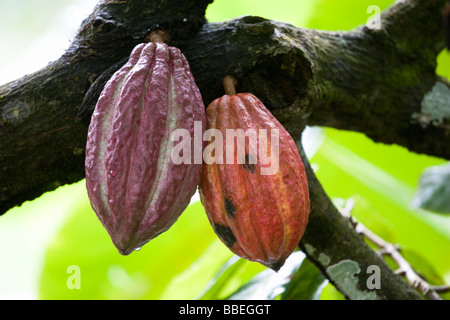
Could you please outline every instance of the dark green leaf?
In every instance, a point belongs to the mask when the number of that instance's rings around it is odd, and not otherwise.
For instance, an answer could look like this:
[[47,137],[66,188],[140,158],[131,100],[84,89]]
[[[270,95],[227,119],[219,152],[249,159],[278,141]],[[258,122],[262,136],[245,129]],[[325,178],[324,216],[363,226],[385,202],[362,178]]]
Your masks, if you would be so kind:
[[[56,235],[46,253],[41,278],[39,290],[41,299],[159,299],[161,295],[176,276],[190,268],[203,254],[217,238],[208,222],[201,203],[197,202],[190,205],[171,228],[144,246],[139,252],[135,252],[127,256],[120,255],[91,208],[86,193],[73,208],[73,215]],[[67,282],[71,275],[66,270],[72,266],[79,268],[80,272],[81,288],[77,290],[69,290]],[[206,269],[197,279],[200,284],[207,283],[211,275]],[[212,253],[220,262],[224,259],[227,250],[216,250]],[[173,291],[171,296],[164,294],[166,299],[186,298],[185,291],[179,295]],[[200,290],[203,286],[197,287],[191,286],[191,290]]]
[[268,269],[260,273],[253,278],[248,282],[241,287],[235,292],[226,299],[228,300],[271,300],[275,299],[276,295],[274,295],[273,288],[270,284],[274,271]]
[[446,163],[446,164],[430,167],[424,170],[419,180],[418,188],[413,201],[413,206],[438,213],[450,213],[450,163]]
[[228,260],[213,277],[202,293],[200,295],[199,300],[213,300],[220,299],[220,295],[230,280],[235,274],[242,266],[245,261],[237,256],[234,256]]
[[263,271],[258,274],[227,298],[229,300],[245,300],[249,299],[254,300],[275,300],[285,289],[285,285],[290,281],[302,262],[306,260],[305,256],[302,252],[298,251],[292,254],[286,261],[284,266],[277,272],[269,269]]
[[415,250],[411,248],[401,247],[401,254],[412,267],[415,271],[417,273],[426,280],[429,284],[434,285],[444,285],[445,283],[444,279],[442,278],[433,266],[423,255],[419,253]]
[[281,296],[281,300],[318,300],[323,289],[328,282],[316,266],[308,259],[304,259],[300,267],[294,276],[292,280],[285,285],[285,290]]

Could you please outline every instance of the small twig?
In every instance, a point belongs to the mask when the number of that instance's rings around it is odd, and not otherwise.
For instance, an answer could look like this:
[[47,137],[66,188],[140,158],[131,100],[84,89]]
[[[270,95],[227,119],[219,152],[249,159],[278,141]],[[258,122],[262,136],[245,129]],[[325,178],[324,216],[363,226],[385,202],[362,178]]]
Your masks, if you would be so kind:
[[340,210],[342,215],[350,220],[354,227],[356,232],[362,235],[375,245],[380,248],[380,253],[384,255],[389,255],[395,262],[399,268],[395,273],[405,276],[406,280],[410,283],[412,287],[418,290],[426,297],[431,300],[442,300],[438,293],[450,291],[450,286],[432,286],[415,272],[412,267],[405,258],[401,255],[399,247],[388,242],[383,239],[370,230],[351,216],[351,211],[353,210],[354,202],[351,198],[347,200],[344,208]]
[[433,288],[431,289],[438,293],[445,293],[450,292],[450,285],[443,285],[441,286],[434,286],[430,287]]

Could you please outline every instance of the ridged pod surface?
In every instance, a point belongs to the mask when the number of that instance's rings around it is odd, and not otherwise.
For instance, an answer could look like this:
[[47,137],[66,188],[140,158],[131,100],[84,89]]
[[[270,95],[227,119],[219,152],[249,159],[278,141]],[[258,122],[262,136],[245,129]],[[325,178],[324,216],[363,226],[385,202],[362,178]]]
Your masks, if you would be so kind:
[[[192,76],[188,62],[178,48],[169,47],[166,43],[151,43],[137,45],[132,52],[128,62],[112,76],[103,89],[92,116],[87,138],[85,166],[87,191],[92,207],[120,253],[125,255],[140,247],[169,228],[177,219],[187,206],[198,185],[201,171],[201,163],[175,164],[171,158],[171,151],[175,143],[170,140],[171,134],[175,129],[184,129],[194,138],[194,121],[201,121],[205,128],[205,110],[201,95]],[[195,143],[191,143],[193,153]]]
[[[223,142],[217,139],[205,148],[205,158],[200,185],[200,197],[210,222],[215,232],[230,250],[241,257],[258,262],[277,271],[298,245],[307,225],[310,207],[308,188],[304,166],[295,143],[290,135],[259,99],[249,93],[241,93],[234,95],[226,95],[213,101],[206,110],[207,128],[219,130],[223,136]],[[230,146],[229,134],[240,128],[248,137],[252,137],[252,132],[256,134],[256,139],[246,139],[244,153],[239,153],[237,138],[234,146]],[[270,154],[270,162],[261,156]],[[279,140],[274,136],[270,132],[278,132]],[[278,155],[275,147],[278,142]],[[234,161],[227,161],[227,156]],[[223,150],[221,155],[219,149]]]

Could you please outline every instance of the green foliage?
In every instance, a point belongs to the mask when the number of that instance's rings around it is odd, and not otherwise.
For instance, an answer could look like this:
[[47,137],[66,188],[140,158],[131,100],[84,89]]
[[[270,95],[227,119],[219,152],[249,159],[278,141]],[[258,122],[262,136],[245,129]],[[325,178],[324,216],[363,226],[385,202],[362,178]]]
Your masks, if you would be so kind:
[[433,214],[425,215],[411,206],[417,181],[423,169],[433,165],[442,164],[443,160],[412,153],[401,147],[376,144],[361,134],[327,129],[327,137],[319,150],[311,160],[317,169],[316,173],[329,196],[343,198],[353,198],[355,205],[352,215],[359,221],[387,241],[409,247],[421,253],[423,257],[433,265],[442,277],[450,273],[450,218]]
[[281,294],[285,292],[286,288],[284,287],[289,287],[300,265],[304,265],[307,260],[303,252],[296,251],[287,259],[283,268],[276,272],[270,269],[266,269],[255,276],[243,285],[242,285],[230,295],[226,298],[229,300],[270,300],[279,299]]
[[418,188],[413,202],[415,206],[428,210],[440,213],[450,213],[450,162],[442,165],[430,167],[425,169],[420,178]]
[[[194,298],[193,294],[207,284],[213,274],[231,255],[227,248],[213,243],[218,241],[210,226],[200,202],[190,205],[172,228],[146,245],[139,251],[126,256],[121,256],[113,245],[108,235],[91,209],[86,195],[74,209],[72,216],[58,234],[48,249],[40,287],[40,298],[45,299],[158,299],[162,296],[173,299]],[[70,289],[67,285],[68,275],[66,271],[70,265],[78,266],[81,272],[81,289]],[[183,271],[197,276],[193,282],[191,277],[183,283],[189,286],[190,292],[176,291],[172,289],[183,276]],[[176,295],[169,296],[171,289]]]
[[[197,298],[203,300],[210,300],[225,299],[236,290],[237,290],[242,283],[247,283],[255,273],[255,271],[261,271],[263,267],[256,265],[234,255],[230,260],[227,261],[211,279],[207,286],[201,291]],[[256,267],[253,272],[248,268],[252,269]]]
[[[199,202],[191,205],[171,229],[128,257],[119,256],[89,206],[85,198],[71,218],[52,243],[47,253],[46,263],[41,281],[41,298],[62,298],[107,299],[111,298],[130,299],[136,298],[159,299],[313,299],[343,299],[342,295],[328,283],[313,264],[296,253],[296,263],[287,263],[278,274],[259,265],[236,257],[215,237]],[[402,244],[404,255],[411,259],[412,266],[420,271],[431,283],[442,284],[446,275],[450,274],[450,220],[439,216],[423,214],[410,206],[421,172],[427,167],[442,164],[442,160],[412,153],[400,147],[376,144],[360,134],[327,129],[325,141],[310,160],[317,170],[317,175],[330,196],[343,199],[352,198],[356,204],[352,214],[360,221],[387,241]],[[326,0],[310,1],[279,1],[275,7],[271,1],[233,1],[216,1],[208,9],[207,16],[210,21],[219,21],[249,14],[287,22],[303,27],[333,30],[351,29],[366,22],[369,15],[366,10],[369,5],[375,4],[384,9],[394,1],[362,1],[358,0],[334,1]],[[71,264],[79,265],[83,273],[83,286],[81,290],[69,290],[66,284],[67,274],[63,271]],[[447,56],[442,55],[439,59],[439,72],[450,70],[441,66],[450,64]]]
[[282,293],[281,298],[283,300],[319,300],[322,290],[327,283],[326,279],[313,263],[309,259],[304,259],[301,264],[297,271],[293,276],[291,281],[288,282],[285,286],[285,291]]

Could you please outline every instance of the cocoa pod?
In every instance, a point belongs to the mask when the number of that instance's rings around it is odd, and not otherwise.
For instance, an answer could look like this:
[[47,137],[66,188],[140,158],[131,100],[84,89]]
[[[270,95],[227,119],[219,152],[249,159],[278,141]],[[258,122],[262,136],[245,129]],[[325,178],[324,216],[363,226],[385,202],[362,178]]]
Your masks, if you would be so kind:
[[[139,248],[153,238],[170,228],[187,206],[198,185],[202,163],[176,164],[171,160],[171,151],[175,142],[171,142],[171,133],[176,129],[186,129],[193,141],[194,133],[194,121],[201,121],[204,129],[205,119],[205,110],[201,95],[196,85],[187,60],[178,48],[170,47],[164,43],[150,43],[137,45],[132,52],[127,63],[115,73],[106,84],[95,107],[89,127],[86,149],[85,169],[87,190],[92,207],[120,253],[126,255]],[[191,140],[192,154],[195,146]]]
[[[239,256],[252,261],[256,261],[276,271],[284,264],[286,259],[297,247],[307,225],[310,207],[308,187],[304,166],[295,143],[289,134],[258,98],[249,93],[239,93],[235,95],[226,95],[213,101],[206,109],[207,129],[217,129],[223,134],[222,145],[206,146],[204,152],[205,162],[203,166],[200,187],[200,197],[210,222],[217,235],[230,250]],[[230,130],[242,129],[249,142],[243,141],[246,147],[239,146],[239,139],[235,146],[230,146]],[[266,149],[270,155],[269,162],[261,156],[261,148]],[[275,132],[278,130],[279,135],[278,142],[268,131]],[[276,169],[270,173],[263,173],[271,166]],[[272,145],[279,143],[278,155]],[[263,134],[259,129],[265,129],[267,134]],[[217,151],[222,147],[223,153]],[[227,161],[228,156],[233,162]],[[220,140],[215,139],[212,144]],[[239,153],[239,147],[243,152]]]

